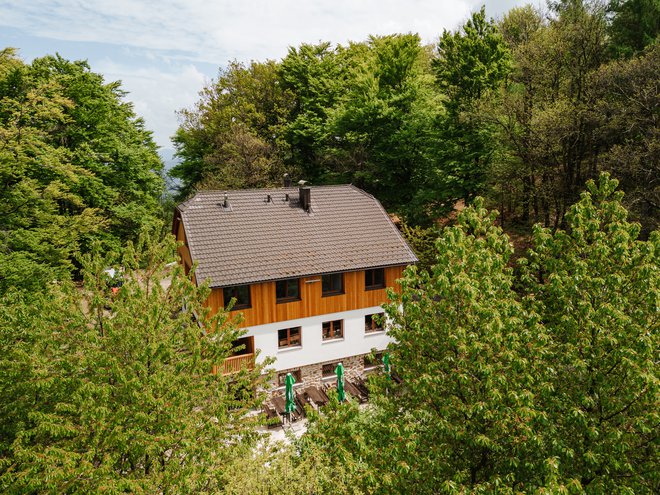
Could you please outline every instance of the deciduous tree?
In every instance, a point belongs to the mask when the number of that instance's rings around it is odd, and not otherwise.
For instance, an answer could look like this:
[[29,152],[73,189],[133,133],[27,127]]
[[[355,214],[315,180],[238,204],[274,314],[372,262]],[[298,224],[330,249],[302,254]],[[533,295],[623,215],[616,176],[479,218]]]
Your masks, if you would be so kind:
[[638,240],[640,226],[627,221],[627,211],[621,206],[622,192],[616,191],[617,181],[603,174],[598,182],[590,181],[580,201],[571,208],[567,216],[568,230],[555,232],[537,226],[523,276],[525,291],[533,295],[530,308],[541,316],[549,337],[545,361],[554,393],[546,395],[541,405],[550,422],[541,434],[547,438],[547,456],[556,457],[560,480],[577,483],[587,493],[653,493],[658,488],[658,405],[660,381],[657,368],[660,322],[658,309],[660,300],[660,238],[656,230],[646,242]]
[[110,260],[95,254],[83,257],[85,284],[81,290],[57,283],[32,299],[24,292],[9,292],[0,303],[0,426],[0,487],[4,493],[216,493],[221,491],[221,469],[254,446],[256,417],[249,419],[245,414],[262,400],[256,389],[262,366],[227,377],[210,373],[230,352],[239,332],[224,312],[208,319],[203,304],[209,289],[198,289],[177,265],[173,269],[169,286],[163,282],[174,253],[173,240],[156,241],[145,236],[134,246],[128,246],[120,261],[124,269],[124,284],[113,298],[104,270]]
[[278,72],[280,65],[273,61],[245,63],[233,62],[219,72],[218,80],[211,83],[200,92],[200,99],[193,109],[185,109],[180,112],[181,124],[173,139],[180,162],[171,170],[170,175],[180,180],[179,199],[187,198],[198,187],[230,188],[235,187],[266,187],[281,183],[283,173],[286,169],[284,161],[289,153],[287,143],[284,138],[284,127],[293,108],[293,94],[281,84]]
[[608,30],[610,37],[610,50],[616,58],[632,56],[643,51],[646,46],[656,43],[660,28],[660,2],[656,0],[611,0],[608,5],[608,9],[613,15]]
[[37,59],[28,65],[18,59],[13,50],[5,49],[0,55],[0,293],[10,287],[21,285],[33,290],[56,278],[67,278],[75,267],[75,256],[87,250],[92,240],[101,241],[109,249],[135,237],[141,228],[154,222],[161,215],[159,201],[163,183],[159,173],[162,166],[149,132],[144,129],[143,122],[135,116],[130,105],[122,100],[124,94],[117,83],[106,84],[101,76],[91,72],[86,62],[70,62],[58,56]]
[[383,376],[371,381],[370,408],[362,412],[356,407],[339,405],[312,422],[309,435],[302,439],[296,455],[304,457],[307,444],[328,446],[337,456],[327,462],[343,463],[343,473],[366,493],[656,493],[658,485],[658,402],[660,382],[657,371],[660,264],[658,256],[660,238],[655,231],[647,241],[639,240],[640,225],[628,222],[616,181],[603,174],[597,183],[590,181],[580,201],[567,212],[567,231],[537,227],[528,257],[523,259],[517,276],[508,264],[512,249],[508,238],[494,223],[494,216],[483,209],[481,199],[459,216],[458,225],[444,230],[437,243],[437,257],[431,272],[408,268],[401,282],[401,291],[386,308],[393,342],[389,347],[393,369],[403,382],[399,385]]
[[420,181],[430,193],[444,203],[444,211],[449,211],[456,201],[461,200],[468,202],[478,194],[483,194],[490,172],[491,165],[498,146],[491,123],[483,118],[479,103],[481,99],[494,97],[499,86],[511,70],[511,55],[496,24],[486,18],[485,7],[478,12],[474,12],[466,23],[456,32],[444,31],[437,46],[437,56],[433,61],[433,68],[438,86],[446,98],[443,103],[447,111],[445,117],[437,120],[438,132],[433,167],[424,169],[420,176]]

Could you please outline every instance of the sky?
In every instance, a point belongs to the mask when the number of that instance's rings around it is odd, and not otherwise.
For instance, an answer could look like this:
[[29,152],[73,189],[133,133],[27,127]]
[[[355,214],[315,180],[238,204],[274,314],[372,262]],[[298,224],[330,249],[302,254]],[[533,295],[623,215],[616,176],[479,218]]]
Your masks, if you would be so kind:
[[435,42],[444,29],[456,29],[485,2],[487,15],[497,18],[514,6],[530,2],[521,0],[239,0],[0,0],[0,49],[9,46],[17,48],[22,59],[28,62],[37,57],[57,53],[68,59],[88,61],[93,71],[103,74],[107,82],[120,80],[137,114],[143,117],[166,158],[173,147],[170,140],[178,125],[176,111],[193,106],[201,89],[217,76],[218,70],[232,60],[247,62],[254,60],[279,59],[286,55],[288,47],[323,41],[344,45],[347,41],[364,41],[367,35],[417,32],[425,43]]

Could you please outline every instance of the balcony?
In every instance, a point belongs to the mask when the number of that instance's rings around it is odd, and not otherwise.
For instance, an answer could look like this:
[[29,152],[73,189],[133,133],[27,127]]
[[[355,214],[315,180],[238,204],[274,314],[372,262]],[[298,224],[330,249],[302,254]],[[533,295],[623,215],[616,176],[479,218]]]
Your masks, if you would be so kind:
[[249,370],[254,369],[254,353],[250,353],[246,354],[238,355],[226,358],[222,366],[222,372],[223,376],[233,374],[238,372],[245,368]]
[[223,376],[234,374],[244,369],[252,370],[255,366],[255,358],[254,337],[243,337],[233,342],[232,346],[234,350],[233,355],[225,359],[223,364],[218,366],[213,366],[213,374],[222,373]]

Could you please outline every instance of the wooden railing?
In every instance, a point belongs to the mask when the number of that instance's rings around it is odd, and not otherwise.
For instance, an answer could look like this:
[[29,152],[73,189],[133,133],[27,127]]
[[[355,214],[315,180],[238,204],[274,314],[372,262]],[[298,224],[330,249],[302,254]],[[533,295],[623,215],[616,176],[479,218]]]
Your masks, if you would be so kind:
[[232,374],[238,372],[243,368],[250,369],[254,369],[254,353],[249,353],[251,354],[246,354],[234,356],[225,359],[223,366],[223,375],[227,375]]

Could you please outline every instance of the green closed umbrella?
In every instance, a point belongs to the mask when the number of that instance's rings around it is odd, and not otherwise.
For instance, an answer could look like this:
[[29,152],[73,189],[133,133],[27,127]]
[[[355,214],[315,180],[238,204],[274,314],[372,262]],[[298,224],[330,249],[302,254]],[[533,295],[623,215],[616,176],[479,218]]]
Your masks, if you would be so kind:
[[382,360],[384,367],[384,371],[387,376],[387,378],[391,380],[391,370],[389,357],[389,353],[385,353],[383,356]]
[[295,379],[291,373],[287,373],[285,380],[285,397],[286,401],[285,406],[285,413],[290,414],[296,410],[296,406],[294,401],[293,386]]
[[346,400],[346,396],[344,388],[344,368],[342,363],[340,362],[335,369],[335,373],[337,376],[337,385],[338,399],[340,403]]

